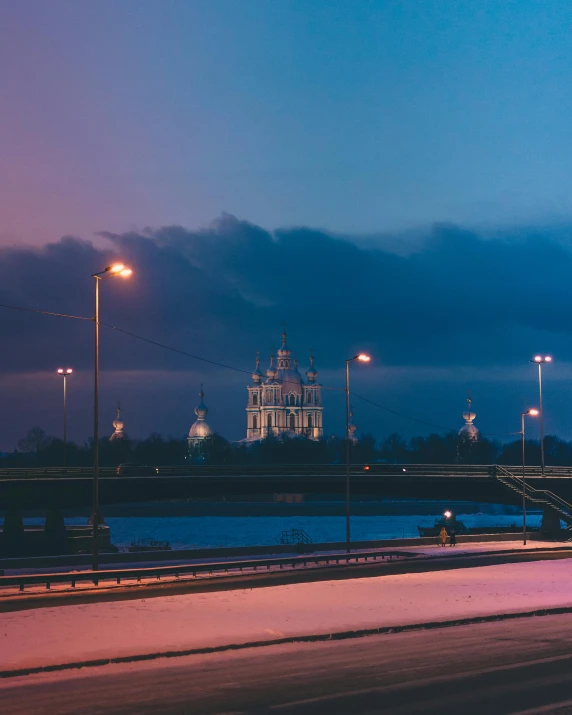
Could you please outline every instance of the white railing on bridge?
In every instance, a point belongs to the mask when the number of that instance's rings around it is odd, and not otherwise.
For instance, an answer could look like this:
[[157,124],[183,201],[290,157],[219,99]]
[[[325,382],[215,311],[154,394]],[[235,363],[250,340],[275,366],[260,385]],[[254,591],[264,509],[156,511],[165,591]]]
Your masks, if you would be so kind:
[[[155,467],[156,475],[131,473],[127,475],[117,475],[117,468],[100,468],[99,474],[103,478],[131,479],[136,478],[153,479],[159,477],[240,477],[321,476],[328,477],[345,475],[345,465],[295,465],[195,465],[163,466]],[[394,477],[406,478],[495,477],[497,470],[497,465],[484,465],[392,464],[363,464],[350,466],[350,472],[353,477]],[[20,479],[93,478],[93,467],[41,467],[39,468],[12,468],[0,469],[0,480]],[[540,467],[530,466],[525,469],[527,478],[568,478],[572,477],[572,467],[545,467],[544,476]],[[516,474],[521,474],[521,466],[503,466],[498,469],[505,469]]]

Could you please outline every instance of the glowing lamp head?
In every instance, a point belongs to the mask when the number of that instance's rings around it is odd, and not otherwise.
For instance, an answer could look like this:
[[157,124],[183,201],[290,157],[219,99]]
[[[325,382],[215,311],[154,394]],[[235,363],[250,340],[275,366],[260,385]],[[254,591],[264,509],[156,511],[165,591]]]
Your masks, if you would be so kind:
[[534,361],[538,363],[542,362],[542,356],[538,355],[537,354],[534,358]]
[[368,362],[372,359],[371,358],[369,355],[365,354],[362,353],[357,356],[357,360],[358,360],[362,362]]
[[120,276],[125,277],[129,277],[132,273],[133,272],[132,269],[127,268],[123,268],[119,273]]
[[552,357],[550,356],[545,356],[544,361],[547,362],[552,362]]
[[363,469],[364,471],[368,471],[370,470],[370,466],[369,465],[365,465]]
[[64,370],[61,368],[60,368],[57,370],[58,374],[64,374]]
[[114,274],[120,274],[125,268],[124,264],[118,263],[111,266],[106,270],[108,270]]
[[527,414],[531,416],[536,416],[539,414],[539,410],[537,409],[532,409],[528,410]]
[[73,371],[73,370],[69,368],[65,370],[66,374],[68,374],[68,375],[72,373]]
[[452,515],[452,512],[448,510],[444,512],[444,516],[446,519],[450,519]]

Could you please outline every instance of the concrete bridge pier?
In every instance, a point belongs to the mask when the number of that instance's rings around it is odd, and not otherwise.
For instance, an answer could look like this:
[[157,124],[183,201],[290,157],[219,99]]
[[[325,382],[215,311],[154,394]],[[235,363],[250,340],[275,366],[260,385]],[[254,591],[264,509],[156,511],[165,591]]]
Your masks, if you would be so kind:
[[59,507],[52,505],[46,513],[46,519],[44,527],[45,545],[49,551],[56,553],[68,553],[68,548],[67,537],[64,518],[62,512]]
[[541,524],[541,534],[544,539],[557,541],[565,539],[566,532],[561,528],[560,517],[558,513],[554,509],[544,506]]
[[20,507],[13,503],[9,505],[5,515],[3,528],[0,540],[0,554],[7,555],[9,546],[19,550],[23,548],[25,538],[22,511]]
[[12,539],[20,537],[24,532],[24,528],[22,510],[16,505],[10,505],[8,509],[4,520],[3,533],[6,537],[7,534]]

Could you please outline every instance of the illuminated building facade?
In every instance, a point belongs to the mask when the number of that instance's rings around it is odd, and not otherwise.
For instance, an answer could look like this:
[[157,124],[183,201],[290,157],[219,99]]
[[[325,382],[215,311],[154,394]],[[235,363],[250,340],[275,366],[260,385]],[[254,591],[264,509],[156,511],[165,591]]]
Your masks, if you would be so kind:
[[323,412],[321,386],[317,381],[317,371],[314,365],[314,358],[310,357],[310,366],[306,374],[307,382],[303,379],[298,370],[297,361],[292,359],[291,352],[287,345],[287,334],[283,332],[282,341],[275,363],[275,356],[270,356],[270,364],[266,372],[266,380],[260,369],[260,361],[257,357],[255,370],[252,375],[252,383],[248,386],[247,423],[247,439],[251,440],[286,434],[293,435],[303,435],[315,440],[323,437]]

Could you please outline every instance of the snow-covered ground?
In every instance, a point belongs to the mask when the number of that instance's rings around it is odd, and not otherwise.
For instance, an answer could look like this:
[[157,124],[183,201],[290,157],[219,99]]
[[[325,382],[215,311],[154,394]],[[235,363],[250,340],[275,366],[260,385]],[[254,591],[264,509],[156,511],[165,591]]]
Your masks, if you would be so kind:
[[[341,542],[345,540],[345,517],[169,517],[107,517],[106,522],[110,528],[112,541],[116,546],[127,546],[139,539],[151,539],[169,542],[174,549],[265,545],[274,544],[281,531],[295,528],[305,530],[315,543]],[[433,516],[355,516],[351,518],[352,537],[354,541],[399,538],[419,537],[418,525],[431,526],[442,514]],[[522,516],[497,514],[458,514],[457,518],[468,527],[499,526],[515,525],[517,530],[522,528]],[[532,527],[540,524],[541,515],[529,514],[528,525]],[[68,524],[85,524],[87,519],[78,517],[66,519]],[[44,523],[42,518],[28,518],[25,523]]]
[[566,559],[351,580],[330,581],[265,588],[185,595],[37,609],[0,614],[0,670],[5,670],[95,659],[202,647],[294,636],[523,611],[560,606],[572,606],[572,559]]

